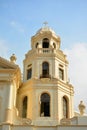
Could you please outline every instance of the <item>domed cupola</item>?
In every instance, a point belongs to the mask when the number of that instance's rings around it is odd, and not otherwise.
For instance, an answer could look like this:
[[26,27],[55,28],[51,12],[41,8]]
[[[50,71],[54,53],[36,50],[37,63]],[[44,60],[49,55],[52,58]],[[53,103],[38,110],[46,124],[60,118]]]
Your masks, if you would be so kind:
[[56,34],[50,27],[46,26],[43,27],[37,31],[35,35],[33,37],[32,35],[31,42],[32,49],[41,48],[55,48],[56,50],[60,48],[60,37],[56,35]]

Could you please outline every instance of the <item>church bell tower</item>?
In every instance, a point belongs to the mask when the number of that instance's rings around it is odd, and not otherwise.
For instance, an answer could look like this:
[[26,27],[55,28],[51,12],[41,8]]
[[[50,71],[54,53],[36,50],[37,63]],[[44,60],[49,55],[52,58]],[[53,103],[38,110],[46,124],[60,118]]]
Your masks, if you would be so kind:
[[31,48],[25,56],[25,58],[23,62],[24,67],[23,72],[23,82],[18,92],[18,105],[19,115],[24,118],[29,118],[31,119],[33,124],[36,125],[44,125],[54,126],[60,123],[60,120],[66,118],[70,118],[74,116],[73,100],[74,92],[73,86],[68,82],[68,62],[66,56],[60,48],[61,42],[60,37],[56,35],[56,34],[50,27],[46,26],[43,27],[37,31],[35,35],[31,37]]

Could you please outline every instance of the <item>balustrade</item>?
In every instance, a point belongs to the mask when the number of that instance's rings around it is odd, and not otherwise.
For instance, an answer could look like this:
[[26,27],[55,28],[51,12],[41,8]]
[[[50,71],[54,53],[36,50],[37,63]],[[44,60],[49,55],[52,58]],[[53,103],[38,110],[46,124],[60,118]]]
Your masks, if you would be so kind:
[[45,54],[49,53],[47,54],[51,53],[49,54],[54,53],[54,49],[46,48],[38,48],[38,53]]

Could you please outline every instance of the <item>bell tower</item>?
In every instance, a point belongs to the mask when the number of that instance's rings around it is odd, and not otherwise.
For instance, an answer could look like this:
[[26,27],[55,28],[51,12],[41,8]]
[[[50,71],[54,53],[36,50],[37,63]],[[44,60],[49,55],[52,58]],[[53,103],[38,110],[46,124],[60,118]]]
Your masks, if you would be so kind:
[[64,118],[69,118],[73,117],[74,114],[73,103],[74,90],[72,85],[68,83],[68,62],[66,56],[60,48],[61,42],[60,37],[56,35],[56,33],[50,28],[47,25],[37,31],[35,35],[31,37],[31,48],[25,56],[25,58],[23,62],[24,67],[23,74],[23,83],[19,90],[18,97],[18,107],[20,116],[24,118],[29,118],[31,119],[33,124],[36,125],[49,125],[54,126],[60,123],[60,120]]

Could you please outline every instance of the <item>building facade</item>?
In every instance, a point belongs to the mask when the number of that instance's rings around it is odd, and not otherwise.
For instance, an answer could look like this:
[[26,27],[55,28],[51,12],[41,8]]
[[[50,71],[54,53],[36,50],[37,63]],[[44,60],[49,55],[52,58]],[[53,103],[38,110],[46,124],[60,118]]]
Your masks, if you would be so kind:
[[61,42],[61,40],[59,36],[57,36],[55,32],[49,27],[45,26],[37,31],[35,35],[31,37],[31,50],[28,51],[23,62],[23,80],[21,80],[21,72],[19,66],[15,64],[16,58],[14,54],[10,57],[10,61],[8,61],[0,56],[0,130],[20,130],[24,129],[28,130],[33,129],[50,129],[54,130],[55,129],[64,130],[68,129],[72,130],[73,128],[77,129],[80,127],[83,129],[87,128],[87,117],[83,116],[85,107],[85,106],[82,101],[79,106],[80,112],[81,113],[75,113],[74,110],[74,100],[73,102],[74,94],[74,87],[69,83],[68,70],[68,63],[66,55],[63,52],[60,48]]

